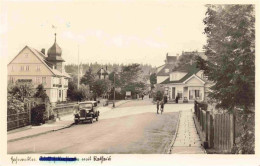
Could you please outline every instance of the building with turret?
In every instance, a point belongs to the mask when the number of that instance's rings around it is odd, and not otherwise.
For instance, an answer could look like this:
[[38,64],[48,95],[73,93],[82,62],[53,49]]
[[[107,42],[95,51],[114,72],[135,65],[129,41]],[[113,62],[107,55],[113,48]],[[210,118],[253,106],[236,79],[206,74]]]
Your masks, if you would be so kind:
[[45,53],[45,48],[40,51],[28,46],[25,46],[11,61],[8,65],[8,81],[11,83],[15,83],[16,81],[21,82],[30,82],[34,85],[35,89],[39,84],[43,84],[45,90],[48,96],[49,96],[50,102],[55,103],[59,101],[67,101],[68,80],[70,77],[65,71],[64,65],[64,61],[62,57],[62,50],[59,46],[56,41],[56,33],[55,38],[54,44],[48,49],[47,56]]

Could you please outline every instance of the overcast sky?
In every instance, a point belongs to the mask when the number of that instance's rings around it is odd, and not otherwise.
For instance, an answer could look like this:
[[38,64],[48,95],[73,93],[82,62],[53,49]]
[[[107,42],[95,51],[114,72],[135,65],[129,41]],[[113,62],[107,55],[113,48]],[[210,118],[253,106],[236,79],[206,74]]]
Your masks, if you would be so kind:
[[205,35],[203,33],[204,26],[202,21],[205,16],[206,8],[203,4],[195,3],[185,3],[173,1],[151,1],[147,2],[123,1],[119,1],[93,2],[95,1],[75,2],[11,2],[5,2],[2,6],[2,13],[1,17],[3,26],[1,30],[1,34],[5,42],[1,47],[5,49],[4,55],[7,55],[9,60],[16,56],[21,49],[27,45],[39,50],[45,47],[46,51],[53,45],[55,29],[51,25],[57,26],[57,42],[63,51],[62,56],[67,63],[77,63],[78,45],[79,45],[80,62],[85,63],[92,62],[107,63],[136,63],[150,64],[154,66],[158,66],[163,64],[167,51],[174,55],[183,51],[201,50],[206,41]]

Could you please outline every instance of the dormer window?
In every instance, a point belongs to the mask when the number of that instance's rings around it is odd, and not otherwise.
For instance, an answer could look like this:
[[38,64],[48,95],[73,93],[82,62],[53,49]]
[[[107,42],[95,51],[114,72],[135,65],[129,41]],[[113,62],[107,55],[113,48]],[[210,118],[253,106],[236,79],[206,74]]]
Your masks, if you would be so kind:
[[169,73],[169,69],[165,69],[165,73]]

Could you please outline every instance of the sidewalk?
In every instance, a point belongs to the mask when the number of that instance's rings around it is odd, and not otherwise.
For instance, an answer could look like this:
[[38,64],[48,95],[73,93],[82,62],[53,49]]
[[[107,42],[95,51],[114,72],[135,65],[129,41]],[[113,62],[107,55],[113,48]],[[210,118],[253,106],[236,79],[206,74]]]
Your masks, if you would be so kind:
[[177,131],[177,136],[175,139],[173,146],[171,150],[171,154],[203,154],[205,153],[205,149],[201,146],[201,142],[196,130],[195,125],[193,119],[193,114],[191,110],[186,110],[188,111],[180,111],[180,115],[179,124]]
[[[70,114],[63,116],[55,122],[41,125],[42,126],[34,126],[18,129],[8,132],[7,137],[8,142],[11,142],[19,140],[36,136],[44,134],[51,132],[57,131],[62,129],[67,128],[72,126],[74,122],[74,118],[73,114]],[[108,106],[104,107],[100,107],[97,109],[101,112],[100,113],[102,117],[102,113],[106,112],[112,109],[113,109],[113,104],[109,104]],[[120,101],[116,101],[115,104],[116,107],[132,100],[122,100]]]

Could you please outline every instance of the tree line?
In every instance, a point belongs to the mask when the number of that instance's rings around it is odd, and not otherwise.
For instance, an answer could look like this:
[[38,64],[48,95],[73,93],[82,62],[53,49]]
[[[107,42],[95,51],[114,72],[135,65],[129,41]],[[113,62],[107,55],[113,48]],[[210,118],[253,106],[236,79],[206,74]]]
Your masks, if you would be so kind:
[[[109,99],[113,98],[114,89],[116,92],[116,99],[124,99],[126,91],[130,91],[133,97],[138,94],[146,93],[147,89],[146,83],[150,78],[149,72],[155,70],[151,66],[134,63],[135,64],[123,65],[114,65],[103,67],[103,69],[107,69],[108,73],[106,79],[97,77],[97,71],[103,66],[96,64],[96,70],[93,69],[93,65],[89,65],[87,69],[86,68],[85,73],[80,80],[80,84],[78,88],[77,86],[78,78],[76,74],[72,74],[72,79],[69,80],[68,95],[69,99],[79,101],[89,99],[95,99],[98,97],[105,97]],[[71,68],[71,65],[66,67]],[[77,67],[73,65],[72,66]]]

